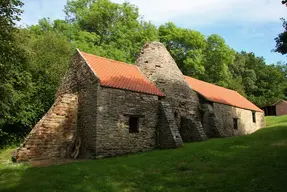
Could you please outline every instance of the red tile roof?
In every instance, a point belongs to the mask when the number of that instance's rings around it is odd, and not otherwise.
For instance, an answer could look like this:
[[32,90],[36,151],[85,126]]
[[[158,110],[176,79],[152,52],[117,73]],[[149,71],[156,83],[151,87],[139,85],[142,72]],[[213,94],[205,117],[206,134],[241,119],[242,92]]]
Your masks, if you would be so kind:
[[165,96],[164,93],[145,77],[138,68],[134,65],[128,64],[121,62],[101,57],[90,54],[84,52],[80,52],[82,56],[90,66],[97,76],[99,78],[101,86],[121,89],[128,90],[145,93],[153,95],[161,96]]
[[244,97],[239,94],[238,92],[228,89],[209,83],[202,81],[186,76],[185,77],[185,78],[188,83],[192,88],[194,90],[200,94],[208,100],[213,102],[225,104],[233,106],[240,108],[256,111],[262,112],[262,110],[255,105]]

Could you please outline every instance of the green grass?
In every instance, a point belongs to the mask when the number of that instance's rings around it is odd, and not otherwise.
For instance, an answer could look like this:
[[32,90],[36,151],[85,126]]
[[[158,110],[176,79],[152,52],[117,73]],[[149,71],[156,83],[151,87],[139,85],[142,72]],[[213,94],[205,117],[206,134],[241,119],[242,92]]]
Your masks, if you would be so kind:
[[265,117],[266,122],[267,126],[272,125],[274,125],[282,123],[287,123],[287,115],[283,116],[269,116]]
[[186,144],[183,148],[171,150],[157,150],[133,155],[81,162],[37,168],[21,164],[12,164],[6,160],[10,158],[11,149],[0,152],[0,192],[16,191],[43,192],[49,191],[58,192],[86,192],[105,191],[109,192],[124,191],[172,191],[189,192],[196,191],[203,192],[208,191],[215,192],[219,191],[236,192],[242,191],[257,192],[257,191],[264,192],[286,192],[287,188],[287,116],[279,118],[275,117],[267,117],[269,127],[260,130],[253,134],[245,136],[220,139],[214,139],[204,142],[190,143]]

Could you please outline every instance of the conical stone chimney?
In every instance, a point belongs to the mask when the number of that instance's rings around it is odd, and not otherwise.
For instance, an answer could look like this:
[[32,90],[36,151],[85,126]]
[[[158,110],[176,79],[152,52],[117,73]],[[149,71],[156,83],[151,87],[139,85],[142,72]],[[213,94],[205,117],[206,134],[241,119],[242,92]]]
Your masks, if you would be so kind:
[[197,95],[192,89],[186,82],[184,76],[171,56],[163,44],[158,42],[152,42],[144,45],[138,58],[136,64],[138,67],[147,78],[156,84],[159,89],[165,93],[166,97],[161,99],[162,105],[164,102],[164,107],[169,105],[173,114],[172,115],[175,121],[180,134],[183,141],[191,141],[206,140],[206,135],[202,127],[199,117],[199,100]]

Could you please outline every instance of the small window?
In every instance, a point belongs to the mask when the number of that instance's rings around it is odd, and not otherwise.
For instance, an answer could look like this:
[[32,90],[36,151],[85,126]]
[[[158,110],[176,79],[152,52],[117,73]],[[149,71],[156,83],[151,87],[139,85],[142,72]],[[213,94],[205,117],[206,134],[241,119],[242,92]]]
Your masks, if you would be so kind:
[[129,133],[138,133],[139,131],[139,117],[129,117]]
[[252,112],[252,115],[253,123],[256,123],[256,116],[255,112]]
[[178,118],[178,114],[175,110],[174,115],[175,116],[173,117]]
[[237,130],[238,128],[238,119],[237,118],[233,118],[233,128]]

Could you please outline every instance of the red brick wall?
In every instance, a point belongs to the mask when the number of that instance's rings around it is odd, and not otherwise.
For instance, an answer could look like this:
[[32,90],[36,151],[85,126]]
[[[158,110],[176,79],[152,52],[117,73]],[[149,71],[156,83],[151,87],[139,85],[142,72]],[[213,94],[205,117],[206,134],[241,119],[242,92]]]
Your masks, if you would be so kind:
[[276,115],[279,116],[283,115],[287,115],[287,102],[286,101],[283,101],[279,102],[276,106]]

